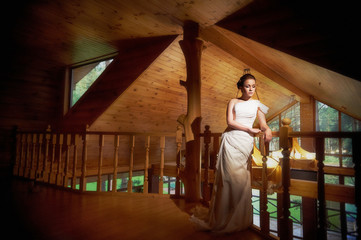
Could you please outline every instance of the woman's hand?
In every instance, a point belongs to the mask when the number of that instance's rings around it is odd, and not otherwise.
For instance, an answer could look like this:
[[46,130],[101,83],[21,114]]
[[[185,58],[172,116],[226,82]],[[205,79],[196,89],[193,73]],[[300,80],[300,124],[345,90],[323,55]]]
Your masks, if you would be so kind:
[[254,135],[259,133],[260,131],[261,133],[261,130],[257,128],[249,128],[248,130],[248,134],[249,133]]
[[272,139],[272,132],[270,128],[268,128],[265,130],[264,137],[265,142],[270,142]]

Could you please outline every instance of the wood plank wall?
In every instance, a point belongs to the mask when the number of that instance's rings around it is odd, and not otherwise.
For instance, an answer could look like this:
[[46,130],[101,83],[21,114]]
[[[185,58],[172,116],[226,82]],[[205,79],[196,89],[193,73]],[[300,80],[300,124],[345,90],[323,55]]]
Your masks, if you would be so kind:
[[[59,117],[59,113],[61,97],[61,85],[63,76],[62,72],[56,70],[47,72],[41,72],[31,68],[26,75],[26,78],[19,77],[19,68],[14,67],[12,76],[8,75],[6,80],[0,80],[0,134],[0,166],[2,174],[7,174],[11,163],[11,150],[12,146],[11,137],[13,126],[21,126],[21,130],[45,130],[47,125]],[[21,74],[23,77],[25,74]]]

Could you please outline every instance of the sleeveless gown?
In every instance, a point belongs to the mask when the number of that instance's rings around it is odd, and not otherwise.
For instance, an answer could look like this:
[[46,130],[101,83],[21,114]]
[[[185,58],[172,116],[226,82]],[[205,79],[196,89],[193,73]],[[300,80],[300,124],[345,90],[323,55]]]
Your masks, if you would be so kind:
[[[248,160],[253,149],[254,137],[245,131],[237,130],[231,130],[223,133],[220,146],[216,168],[216,172],[214,185],[209,210],[201,207],[197,207],[190,219],[200,230],[206,230],[219,233],[227,233],[244,230],[252,224],[253,215],[251,197],[251,184],[250,173],[247,168]],[[241,102],[235,104],[234,108],[236,117],[236,121],[248,127],[252,127],[257,114],[258,109],[267,114],[268,108],[257,100],[249,100]]]

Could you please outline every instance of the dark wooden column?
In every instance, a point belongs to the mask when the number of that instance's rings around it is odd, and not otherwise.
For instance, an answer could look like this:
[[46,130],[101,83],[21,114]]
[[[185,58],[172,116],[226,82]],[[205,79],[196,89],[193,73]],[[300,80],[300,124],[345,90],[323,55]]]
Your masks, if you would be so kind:
[[179,83],[187,89],[187,115],[182,115],[177,119],[184,127],[185,131],[186,145],[186,165],[182,181],[184,182],[185,190],[185,197],[186,201],[200,201],[201,191],[200,154],[200,140],[199,136],[201,128],[201,69],[200,64],[203,41],[198,39],[199,33],[199,27],[198,23],[188,21],[184,23],[184,37],[179,43],[184,54],[187,68],[187,82],[182,81]]

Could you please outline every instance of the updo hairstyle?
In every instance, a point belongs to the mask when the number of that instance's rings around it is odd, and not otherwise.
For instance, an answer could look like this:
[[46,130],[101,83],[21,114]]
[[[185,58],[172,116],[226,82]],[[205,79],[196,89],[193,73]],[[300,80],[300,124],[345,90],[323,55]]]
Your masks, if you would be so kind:
[[241,89],[241,88],[244,84],[245,81],[249,79],[253,79],[256,80],[256,79],[252,74],[248,73],[247,73],[242,76],[241,77],[237,83],[237,88],[240,89]]

